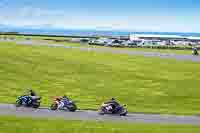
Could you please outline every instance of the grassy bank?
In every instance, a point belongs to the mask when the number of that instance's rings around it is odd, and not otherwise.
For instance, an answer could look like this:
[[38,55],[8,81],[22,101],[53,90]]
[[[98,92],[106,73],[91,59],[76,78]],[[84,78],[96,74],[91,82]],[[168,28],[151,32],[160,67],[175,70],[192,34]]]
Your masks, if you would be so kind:
[[110,133],[189,133],[187,132],[195,133],[199,133],[200,131],[200,127],[196,126],[175,125],[152,125],[150,124],[146,125],[138,124],[118,123],[114,123],[94,122],[88,122],[74,121],[54,120],[42,120],[26,118],[6,117],[0,117],[0,132],[3,133],[48,133],[62,133],[66,132],[73,133],[103,133],[101,132]]
[[82,109],[97,109],[102,102],[112,97],[119,99],[122,103],[127,104],[130,112],[141,112],[164,113],[191,114],[200,114],[200,91],[199,86],[200,78],[199,63],[188,62],[156,58],[148,58],[136,56],[132,56],[103,53],[88,52],[76,50],[60,48],[38,47],[10,45],[5,43],[0,45],[0,82],[1,86],[0,97],[0,102],[13,103],[18,95],[24,92],[25,88],[34,88],[43,98],[43,105],[48,106],[51,102],[51,97],[66,94],[77,101],[78,106]]

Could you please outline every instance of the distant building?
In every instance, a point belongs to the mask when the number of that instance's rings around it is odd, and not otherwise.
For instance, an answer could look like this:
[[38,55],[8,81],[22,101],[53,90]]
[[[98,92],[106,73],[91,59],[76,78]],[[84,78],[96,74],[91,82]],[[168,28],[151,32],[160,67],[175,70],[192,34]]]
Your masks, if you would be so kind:
[[147,43],[151,45],[157,44],[164,45],[200,45],[200,37],[191,37],[175,35],[162,35],[146,34],[131,34],[129,37],[129,38],[131,41],[138,40],[143,40],[145,45],[146,43],[147,45]]
[[188,37],[187,39],[191,41],[192,42],[200,43],[200,37]]
[[184,40],[188,38],[182,36],[176,35],[161,35],[147,34],[131,34],[129,37],[130,40],[136,40],[140,39],[149,40]]

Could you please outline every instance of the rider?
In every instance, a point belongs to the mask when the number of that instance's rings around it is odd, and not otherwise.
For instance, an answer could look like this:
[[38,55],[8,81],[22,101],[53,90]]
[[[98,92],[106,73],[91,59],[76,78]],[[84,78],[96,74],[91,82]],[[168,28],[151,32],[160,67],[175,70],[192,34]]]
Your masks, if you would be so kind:
[[36,93],[36,92],[31,89],[28,89],[28,93],[27,96],[32,99],[28,99],[28,102],[31,103],[32,101],[33,100],[38,98],[37,94]]
[[66,103],[67,105],[69,101],[69,98],[65,95],[62,97],[58,97],[56,98],[56,102],[58,105],[59,110],[60,109],[64,107]]
[[192,50],[193,50],[193,54],[198,54],[198,49],[195,47],[193,47]]
[[64,103],[60,101],[63,99],[61,97],[57,97],[56,100],[56,102],[58,106],[58,108],[62,108]]
[[32,100],[36,99],[36,97],[37,97],[35,92],[33,90],[29,89],[28,90],[24,96],[26,97],[26,102],[27,104],[31,104]]
[[70,100],[66,95],[64,95],[61,100],[64,104],[68,104]]
[[30,96],[36,96],[38,95],[34,92],[36,91],[31,90],[29,90]]
[[113,111],[120,105],[116,100],[115,98],[112,98],[107,102],[104,104],[111,104],[112,108],[112,112]]
[[62,100],[69,100],[69,99],[65,94],[62,98]]

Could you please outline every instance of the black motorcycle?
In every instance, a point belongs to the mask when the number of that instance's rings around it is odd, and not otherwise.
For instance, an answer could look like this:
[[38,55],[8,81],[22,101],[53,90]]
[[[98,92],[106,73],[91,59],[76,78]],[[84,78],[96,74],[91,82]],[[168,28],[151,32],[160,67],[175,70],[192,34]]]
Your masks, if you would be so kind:
[[199,55],[198,51],[193,51],[192,55],[197,55],[195,56]]
[[33,98],[34,97],[23,95],[25,96],[19,96],[17,99],[16,103],[16,107],[24,106],[27,107],[39,108],[40,106],[41,100],[40,102],[41,98],[42,97],[36,96]]
[[126,105],[123,106],[119,105],[115,107],[114,106],[112,103],[107,104],[103,103],[101,106],[100,110],[99,108],[99,113],[100,115],[109,114],[115,115],[126,116],[128,112],[126,108],[125,107]]
[[199,55],[198,50],[197,48],[194,48],[192,52],[192,55]]

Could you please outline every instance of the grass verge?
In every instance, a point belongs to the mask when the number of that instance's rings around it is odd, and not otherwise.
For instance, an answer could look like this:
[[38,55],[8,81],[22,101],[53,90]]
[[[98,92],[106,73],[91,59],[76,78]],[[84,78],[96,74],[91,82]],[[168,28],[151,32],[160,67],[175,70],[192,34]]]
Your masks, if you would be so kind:
[[118,123],[110,123],[98,122],[78,121],[74,121],[54,120],[34,119],[28,118],[6,117],[0,117],[0,132],[3,133],[48,133],[67,133],[65,132],[74,133],[103,133],[101,132],[110,133],[189,133],[187,132],[195,133],[199,133],[200,131],[200,127],[198,126],[174,125],[160,125],[146,124],[148,125],[142,124],[138,124]]
[[200,64],[187,61],[178,61],[169,59],[151,58],[147,58],[139,56],[131,56],[120,54],[100,53],[81,51],[73,49],[53,48],[42,46],[38,47],[26,46],[21,46],[13,44],[1,43],[0,48],[0,82],[1,86],[0,97],[0,102],[14,103],[17,96],[22,94],[26,88],[34,88],[43,98],[43,105],[48,106],[50,105],[53,96],[59,96],[64,94],[68,95],[77,102],[78,106],[82,109],[97,109],[102,102],[112,97],[116,97],[122,103],[127,104],[130,112],[134,112],[182,114],[200,114],[200,91],[199,86],[200,78]]

